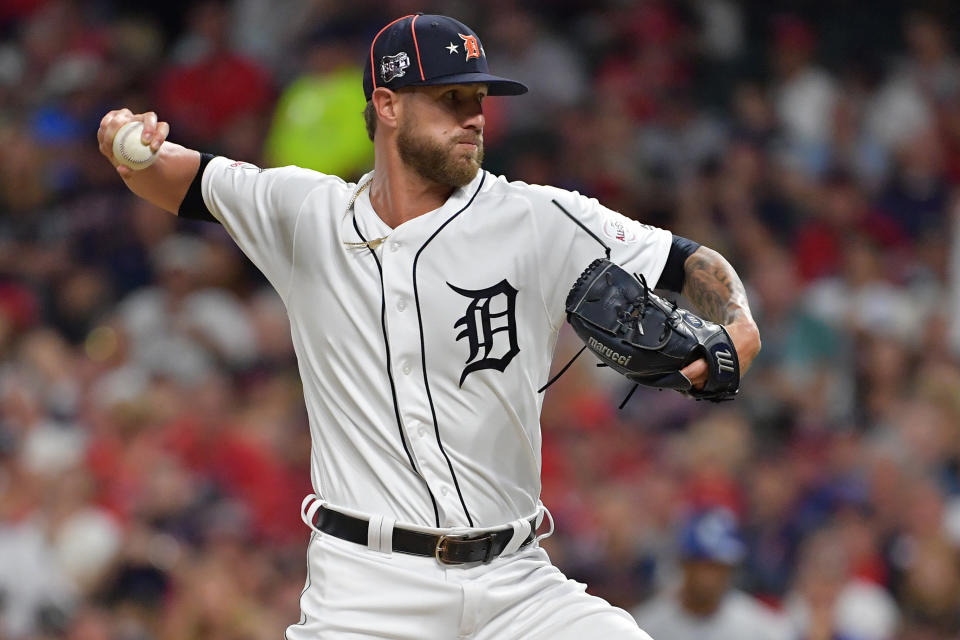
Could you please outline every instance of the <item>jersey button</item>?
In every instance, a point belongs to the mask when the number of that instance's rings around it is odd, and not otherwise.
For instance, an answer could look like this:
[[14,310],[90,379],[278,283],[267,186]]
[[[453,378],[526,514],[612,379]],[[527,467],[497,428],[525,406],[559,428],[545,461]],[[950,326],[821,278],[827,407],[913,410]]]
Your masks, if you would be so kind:
[[441,488],[441,492],[443,496],[447,496],[449,492],[449,489],[445,486]]
[[424,437],[426,435],[427,431],[426,427],[421,425],[417,431],[417,432],[420,437]]
[[408,362],[404,362],[401,367],[401,372],[402,370],[403,374],[408,375],[411,373],[412,369],[409,363]]
[[407,305],[407,304],[406,300],[401,298],[397,303],[396,308],[401,312],[402,312],[406,309]]
[[401,246],[400,243],[395,241],[390,244],[390,248],[391,252],[395,252],[399,250],[400,246]]

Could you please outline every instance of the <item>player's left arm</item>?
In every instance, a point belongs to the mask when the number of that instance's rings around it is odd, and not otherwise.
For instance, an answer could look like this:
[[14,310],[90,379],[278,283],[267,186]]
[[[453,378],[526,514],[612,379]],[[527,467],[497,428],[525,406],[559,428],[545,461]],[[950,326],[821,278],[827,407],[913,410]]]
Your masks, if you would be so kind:
[[[742,374],[746,372],[762,346],[758,328],[752,316],[743,283],[730,263],[719,253],[705,246],[699,246],[684,262],[684,276],[682,292],[704,318],[725,326],[736,348]],[[701,387],[708,377],[707,363],[701,359],[690,364],[681,371],[696,387]]]

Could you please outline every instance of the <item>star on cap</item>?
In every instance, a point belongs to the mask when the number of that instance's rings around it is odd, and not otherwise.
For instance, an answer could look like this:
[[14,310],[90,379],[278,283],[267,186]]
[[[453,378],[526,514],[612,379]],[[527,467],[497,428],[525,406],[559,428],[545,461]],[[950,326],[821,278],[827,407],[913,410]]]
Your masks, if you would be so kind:
[[458,52],[458,46],[450,42],[448,47],[444,47],[448,50],[451,55]]

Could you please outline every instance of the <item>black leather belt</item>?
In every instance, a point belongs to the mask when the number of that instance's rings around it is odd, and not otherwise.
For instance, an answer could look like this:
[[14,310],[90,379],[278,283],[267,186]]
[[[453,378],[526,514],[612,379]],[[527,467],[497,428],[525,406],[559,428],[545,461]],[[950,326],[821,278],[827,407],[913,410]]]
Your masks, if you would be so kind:
[[[501,554],[513,536],[513,528],[474,535],[448,534],[444,535],[426,533],[398,527],[394,527],[392,535],[392,551],[427,557],[434,557],[444,564],[455,565],[477,562],[487,563]],[[321,506],[315,517],[315,525],[320,531],[357,544],[368,546],[368,520],[347,515]],[[534,540],[536,533],[536,517],[530,519],[530,533],[521,545],[521,548]]]

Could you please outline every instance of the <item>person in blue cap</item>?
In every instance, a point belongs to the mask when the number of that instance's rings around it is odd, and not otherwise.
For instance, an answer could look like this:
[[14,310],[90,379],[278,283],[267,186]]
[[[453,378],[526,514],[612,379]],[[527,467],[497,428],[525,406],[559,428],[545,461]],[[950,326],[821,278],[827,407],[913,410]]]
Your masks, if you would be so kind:
[[683,526],[678,543],[681,565],[679,579],[651,600],[634,609],[632,613],[640,625],[654,637],[672,640],[792,640],[790,627],[785,619],[752,597],[732,587],[732,579],[736,568],[745,556],[746,549],[739,535],[735,517],[728,509],[716,508],[694,514]]
[[[300,603],[301,620],[287,629],[286,640],[385,638],[405,640],[521,640],[650,639],[627,612],[585,592],[586,586],[565,578],[537,542],[551,532],[536,533],[549,513],[540,501],[540,409],[568,293],[586,266],[605,253],[629,272],[684,295],[710,320],[726,325],[744,371],[761,346],[741,281],[729,263],[712,250],[604,207],[595,199],[554,187],[513,182],[483,170],[484,101],[488,95],[517,95],[527,90],[521,83],[491,74],[482,41],[468,26],[447,16],[412,14],[393,20],[377,33],[364,55],[365,121],[374,149],[374,169],[355,183],[299,167],[263,168],[164,142],[170,127],[153,113],[109,112],[97,132],[101,150],[132,191],[174,214],[220,223],[279,293],[288,311],[310,425],[313,492],[303,501],[302,516],[313,532],[308,548],[308,576]],[[159,153],[151,167],[133,172],[112,156],[112,143],[119,127],[135,119],[144,123],[141,138]],[[702,386],[708,373],[702,358],[682,370],[693,385]]]

